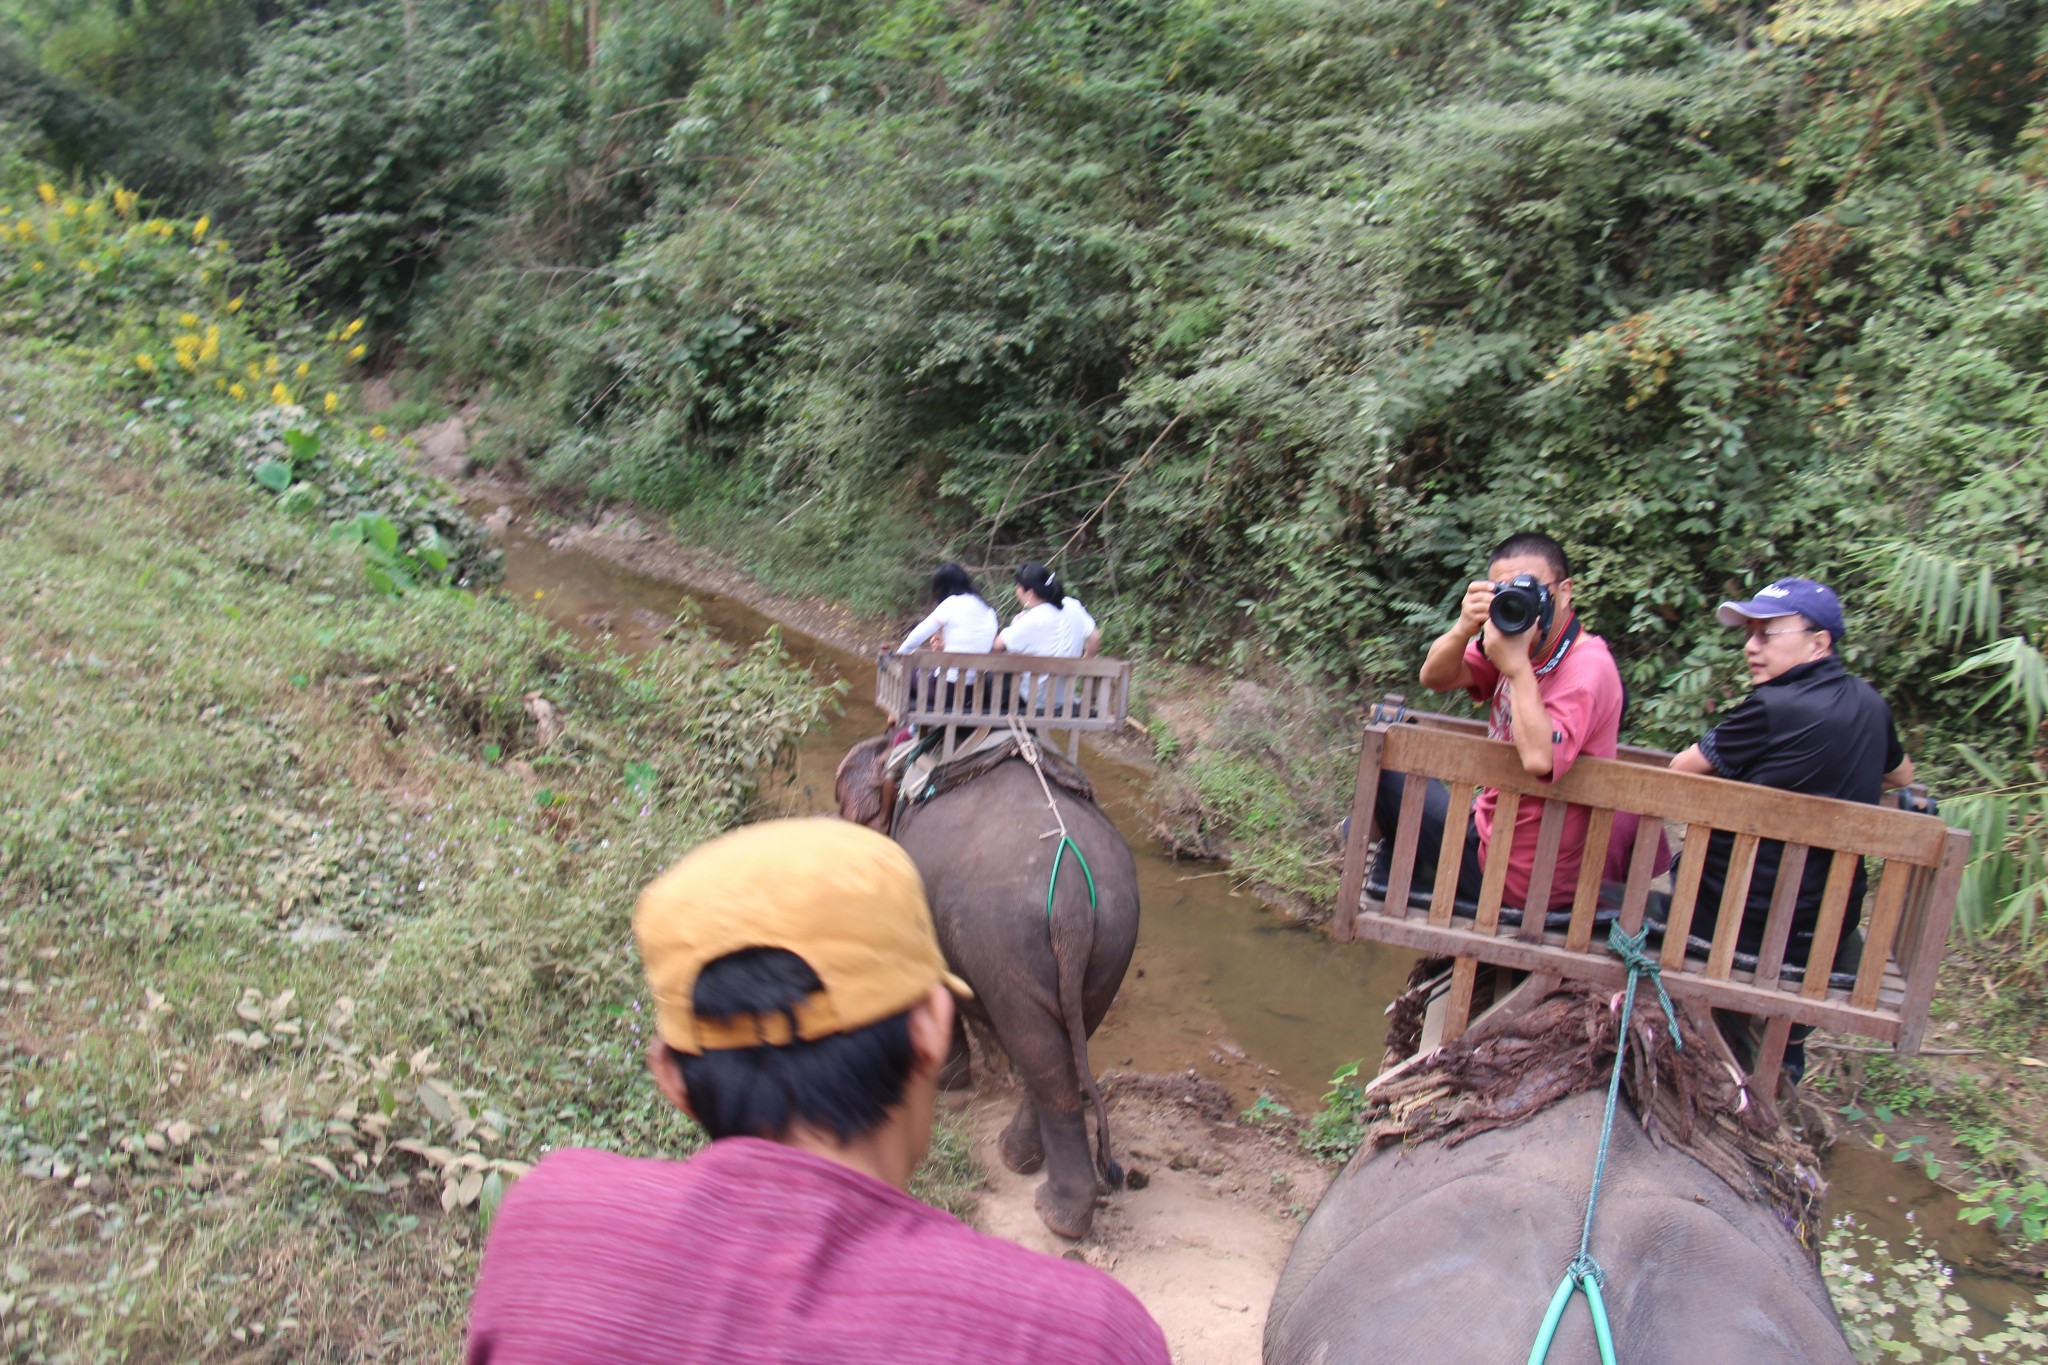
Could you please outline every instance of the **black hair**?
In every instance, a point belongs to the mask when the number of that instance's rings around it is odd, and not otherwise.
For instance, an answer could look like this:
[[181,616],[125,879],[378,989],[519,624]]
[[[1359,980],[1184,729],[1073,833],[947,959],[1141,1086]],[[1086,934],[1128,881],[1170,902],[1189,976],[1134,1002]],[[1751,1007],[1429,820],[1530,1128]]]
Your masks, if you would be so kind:
[[955,595],[964,594],[978,596],[972,577],[959,563],[950,561],[943,564],[933,573],[931,581],[932,600],[935,604]]
[[1493,549],[1487,560],[1488,566],[1505,558],[1533,556],[1544,559],[1559,581],[1571,578],[1571,568],[1565,552],[1559,542],[1545,533],[1534,531],[1522,531],[1508,537]]
[[[863,1027],[811,1041],[711,1050],[697,1056],[670,1050],[683,1075],[692,1111],[711,1139],[745,1135],[775,1140],[800,1123],[833,1133],[847,1143],[881,1126],[891,1108],[901,1102],[913,1061],[907,1011]],[[721,1021],[781,1013],[794,1022],[794,1007],[822,986],[818,976],[799,956],[781,948],[749,948],[715,959],[701,970],[692,993],[696,1014]]]
[[1013,578],[1018,585],[1031,591],[1056,608],[1063,604],[1065,593],[1053,573],[1044,565],[1035,561],[1028,561],[1016,567]]

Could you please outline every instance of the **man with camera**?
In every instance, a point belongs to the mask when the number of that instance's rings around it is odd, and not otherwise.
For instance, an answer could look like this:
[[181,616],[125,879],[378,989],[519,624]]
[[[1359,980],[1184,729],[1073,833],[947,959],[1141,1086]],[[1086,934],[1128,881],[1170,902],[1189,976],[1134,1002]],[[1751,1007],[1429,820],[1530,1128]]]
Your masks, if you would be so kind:
[[[1456,622],[1431,645],[1420,671],[1420,683],[1435,692],[1462,690],[1490,705],[1488,734],[1512,742],[1526,772],[1547,781],[1562,777],[1580,756],[1614,757],[1625,695],[1619,673],[1605,641],[1584,629],[1574,610],[1569,561],[1557,540],[1532,530],[1505,539],[1488,558],[1487,577],[1468,584]],[[1545,802],[1525,799],[1516,810],[1503,903],[1521,907],[1528,893]],[[1474,802],[1456,895],[1460,901],[1477,900],[1494,828],[1499,792],[1485,788]],[[1551,885],[1550,908],[1570,903],[1575,890],[1590,812],[1582,807],[1567,810]],[[1433,780],[1423,806],[1416,866],[1435,866],[1449,802],[1448,789]],[[1378,867],[1386,867],[1406,777],[1400,773],[1382,773],[1374,816],[1384,835]],[[1384,874],[1376,870],[1371,882],[1384,887]]]

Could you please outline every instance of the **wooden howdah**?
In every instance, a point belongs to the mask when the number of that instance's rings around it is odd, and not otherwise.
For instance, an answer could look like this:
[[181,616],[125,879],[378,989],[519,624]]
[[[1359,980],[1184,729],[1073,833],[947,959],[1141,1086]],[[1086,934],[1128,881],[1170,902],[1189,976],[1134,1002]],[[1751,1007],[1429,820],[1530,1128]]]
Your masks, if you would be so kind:
[[1127,723],[1131,666],[1127,660],[1103,657],[1057,658],[1006,653],[977,655],[922,651],[909,654],[878,654],[876,705],[900,725],[946,728],[942,756],[949,759],[976,730],[1009,727],[1013,718],[1031,731],[1065,735],[1070,756],[1077,753],[1080,733],[1118,731]]
[[[1752,1089],[1772,1095],[1790,1028],[1796,1022],[1864,1035],[1909,1054],[1919,1049],[1969,847],[1969,835],[1934,816],[1669,771],[1669,754],[1627,748],[1614,760],[1582,758],[1556,783],[1528,776],[1512,744],[1486,738],[1482,722],[1407,710],[1391,697],[1365,727],[1333,936],[1342,942],[1361,937],[1456,959],[1443,1035],[1453,1039],[1469,1026],[1477,964],[1622,986],[1627,972],[1594,923],[1603,906],[1632,934],[1643,927],[1660,829],[1676,830],[1675,848],[1703,850],[1712,831],[1735,836],[1711,953],[1688,952],[1686,934],[1694,918],[1703,857],[1681,855],[1673,872],[1659,962],[1664,984],[1673,998],[1767,1019]],[[1586,844],[1565,927],[1548,929],[1543,914],[1502,917],[1509,840],[1490,841],[1479,899],[1468,916],[1454,901],[1472,796],[1483,786],[1500,791],[1495,828],[1510,829],[1521,802],[1544,803],[1529,902],[1548,904],[1567,805],[1590,809]],[[1833,850],[1867,859],[1869,882],[1862,923],[1866,942],[1851,986],[1831,984],[1823,965],[1833,961],[1843,930],[1856,858],[1836,857],[1825,886],[1807,974],[1784,964],[1798,883],[1809,857]],[[1440,856],[1433,869],[1415,866],[1424,781],[1406,782],[1382,897],[1366,890],[1380,772],[1443,780],[1451,791]],[[1758,844],[1768,838],[1786,844],[1755,968],[1736,967],[1737,940]],[[1640,815],[1625,883],[1602,885],[1617,812]]]

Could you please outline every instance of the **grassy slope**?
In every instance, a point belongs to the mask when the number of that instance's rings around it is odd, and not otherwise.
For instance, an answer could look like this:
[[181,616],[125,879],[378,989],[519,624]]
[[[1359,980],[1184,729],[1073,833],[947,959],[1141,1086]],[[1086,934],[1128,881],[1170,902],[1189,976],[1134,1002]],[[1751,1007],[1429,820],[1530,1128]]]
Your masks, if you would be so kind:
[[[0,1310],[0,1347],[13,1359],[448,1359],[455,1351],[488,1207],[505,1175],[555,1145],[586,1142],[637,1152],[686,1150],[697,1138],[641,1081],[640,987],[626,920],[636,887],[689,844],[740,815],[756,776],[819,713],[823,694],[779,656],[687,640],[634,665],[586,655],[506,602],[449,593],[373,596],[354,556],[266,507],[248,484],[198,471],[191,439],[85,397],[73,378],[0,354],[0,597],[0,973]],[[566,735],[544,748],[524,697],[539,692],[567,719]]]

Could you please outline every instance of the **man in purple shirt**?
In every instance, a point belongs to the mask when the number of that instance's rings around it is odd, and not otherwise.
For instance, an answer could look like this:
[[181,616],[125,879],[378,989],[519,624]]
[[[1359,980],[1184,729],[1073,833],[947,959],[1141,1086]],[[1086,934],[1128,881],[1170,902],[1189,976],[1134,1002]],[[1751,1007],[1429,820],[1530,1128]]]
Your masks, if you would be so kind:
[[1132,1295],[1102,1272],[984,1236],[906,1193],[931,1139],[937,1073],[947,1054],[959,981],[945,970],[916,868],[894,842],[850,823],[827,819],[771,821],[716,838],[690,853],[642,893],[633,926],[658,1017],[647,1060],[658,1090],[710,1134],[711,1146],[684,1162],[567,1149],[548,1156],[515,1185],[496,1218],[472,1304],[468,1365],[760,1362],[1088,1362],[1170,1365],[1162,1332]]

